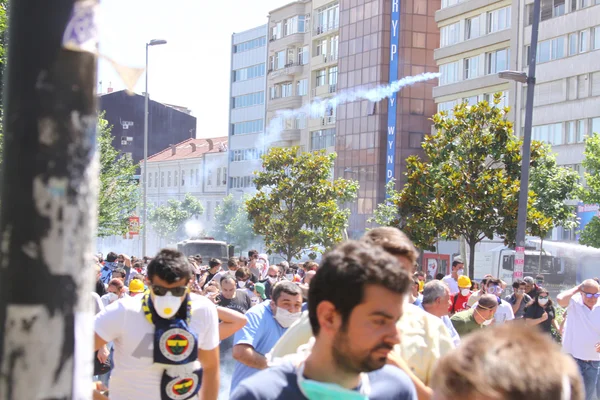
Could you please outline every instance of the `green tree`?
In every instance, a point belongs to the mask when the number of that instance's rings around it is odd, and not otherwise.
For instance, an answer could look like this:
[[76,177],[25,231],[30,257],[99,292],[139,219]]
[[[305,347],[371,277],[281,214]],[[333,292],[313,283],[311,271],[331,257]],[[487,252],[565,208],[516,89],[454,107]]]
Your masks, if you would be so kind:
[[235,247],[237,251],[242,251],[249,248],[251,244],[255,243],[260,238],[254,232],[253,227],[248,214],[246,202],[251,198],[246,195],[238,205],[235,213],[226,227],[226,231],[231,242]]
[[223,200],[216,208],[214,214],[214,224],[211,232],[211,236],[218,240],[230,242],[230,239],[228,236],[227,227],[236,214],[241,203],[235,200],[234,195],[230,194],[223,199]]
[[[534,217],[528,220],[529,233],[540,238],[542,251],[544,238],[548,235],[555,226],[562,226],[567,229],[573,229],[577,225],[573,207],[567,205],[565,201],[572,198],[580,191],[579,176],[575,171],[557,165],[556,158],[549,145],[545,144],[536,163],[535,167],[531,169],[531,175],[529,189],[535,193],[533,208],[530,212]],[[542,253],[540,250],[539,263],[539,272],[541,272]]]
[[[504,237],[508,243],[513,243],[516,229],[521,157],[520,153],[521,141],[514,135],[511,122],[506,119],[507,109],[499,108],[500,94],[495,94],[493,105],[485,101],[470,107],[465,103],[455,106],[452,117],[442,111],[433,117],[436,133],[426,138],[423,144],[426,161],[417,156],[407,158],[406,182],[401,192],[391,193],[391,200],[398,208],[400,220],[398,225],[422,248],[432,250],[437,238],[452,239],[464,237],[470,249],[469,274],[472,278],[476,244],[486,237],[493,238],[495,234]],[[532,145],[532,166],[536,167],[536,161],[544,149],[541,143],[535,141]],[[530,209],[535,199],[534,193],[530,192]],[[537,218],[533,213],[528,218]]]
[[102,237],[114,235],[121,235],[128,231],[129,217],[133,215],[139,202],[139,195],[138,184],[135,179],[136,166],[131,159],[122,155],[112,145],[114,138],[111,132],[112,128],[101,114],[98,120],[98,130],[97,141],[100,158],[100,182],[98,202],[98,236]]
[[340,203],[350,201],[356,197],[358,186],[357,182],[343,179],[332,180],[332,170],[336,154],[327,154],[323,151],[299,154],[298,147],[293,148],[273,148],[263,158],[263,171],[256,174],[255,182],[258,192],[246,202],[248,214],[255,233],[264,237],[264,242],[270,253],[281,253],[288,261],[301,257],[304,253],[317,251],[321,248],[329,248],[342,239],[342,231],[346,228],[350,210],[340,208]]
[[172,199],[168,201],[165,205],[154,208],[149,212],[148,221],[156,233],[162,238],[169,241],[176,241],[184,238],[186,234],[184,225],[186,221],[202,215],[204,210],[200,201],[189,193],[187,193],[183,201]]
[[[584,160],[583,164],[585,171],[586,188],[581,190],[580,195],[581,200],[588,204],[596,204],[600,203],[600,136],[597,131],[585,140]],[[580,233],[579,243],[597,248],[600,248],[600,220],[597,216],[593,218]]]

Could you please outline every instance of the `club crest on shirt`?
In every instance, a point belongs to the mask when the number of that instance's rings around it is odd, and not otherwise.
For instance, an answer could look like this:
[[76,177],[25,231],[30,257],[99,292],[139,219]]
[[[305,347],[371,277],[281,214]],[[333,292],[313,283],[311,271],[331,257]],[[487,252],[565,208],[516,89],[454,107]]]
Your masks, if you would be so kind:
[[167,384],[166,389],[166,394],[169,399],[176,400],[183,400],[187,399],[194,394],[197,390],[199,384],[199,380],[198,375],[192,374],[182,377],[178,377],[173,379]]
[[185,330],[177,328],[167,330],[161,337],[159,344],[162,355],[171,361],[178,362],[187,359],[191,354],[194,349],[194,338],[192,334]]

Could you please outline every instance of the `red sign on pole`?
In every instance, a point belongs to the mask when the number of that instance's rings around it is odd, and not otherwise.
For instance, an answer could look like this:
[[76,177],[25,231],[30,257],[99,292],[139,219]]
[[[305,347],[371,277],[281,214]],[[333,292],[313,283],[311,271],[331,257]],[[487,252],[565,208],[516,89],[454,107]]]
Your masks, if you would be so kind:
[[517,247],[515,248],[516,252],[514,260],[514,266],[513,279],[523,279],[524,269],[525,247]]
[[135,216],[129,218],[129,235],[131,236],[135,235],[139,235],[140,229],[140,218]]

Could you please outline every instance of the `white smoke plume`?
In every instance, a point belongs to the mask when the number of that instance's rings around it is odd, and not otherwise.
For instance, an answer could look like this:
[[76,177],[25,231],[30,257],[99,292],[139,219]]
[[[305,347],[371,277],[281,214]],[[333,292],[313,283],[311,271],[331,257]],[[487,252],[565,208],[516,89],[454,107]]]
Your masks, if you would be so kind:
[[284,121],[304,115],[308,118],[318,118],[323,116],[328,109],[334,109],[339,105],[359,100],[368,100],[372,102],[377,102],[392,96],[407,86],[437,78],[441,75],[438,73],[424,73],[417,75],[403,78],[388,85],[381,85],[377,87],[368,89],[359,89],[342,91],[332,98],[324,99],[318,98],[311,103],[297,109],[291,110],[281,110],[276,113],[276,117],[271,120],[265,132],[262,145],[266,147],[279,140],[281,133],[284,129]]

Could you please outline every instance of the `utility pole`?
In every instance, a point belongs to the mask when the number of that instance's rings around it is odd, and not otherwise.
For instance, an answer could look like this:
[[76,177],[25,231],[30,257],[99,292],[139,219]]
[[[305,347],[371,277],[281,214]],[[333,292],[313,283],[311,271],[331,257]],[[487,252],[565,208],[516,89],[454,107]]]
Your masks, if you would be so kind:
[[0,207],[0,400],[50,399],[91,399],[93,314],[91,294],[95,275],[92,258],[97,209],[98,159],[96,155],[96,137],[97,113],[96,106],[97,36],[95,14],[97,1],[55,0],[13,0],[10,5],[8,61],[5,118],[4,166]]

